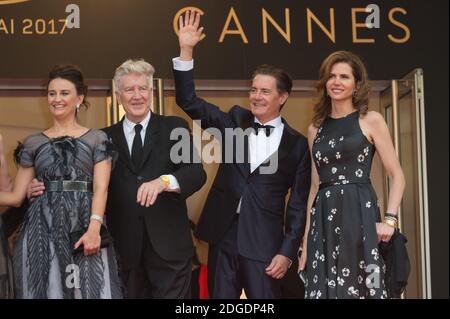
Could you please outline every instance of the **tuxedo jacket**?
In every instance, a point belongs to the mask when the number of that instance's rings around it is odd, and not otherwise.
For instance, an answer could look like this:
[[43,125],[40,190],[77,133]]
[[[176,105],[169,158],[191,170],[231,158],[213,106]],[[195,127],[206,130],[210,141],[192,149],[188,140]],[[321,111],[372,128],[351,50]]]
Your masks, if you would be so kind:
[[[262,174],[259,168],[251,173],[249,162],[221,163],[201,215],[197,229],[197,237],[212,244],[218,243],[225,234],[235,217],[240,199],[242,198],[238,226],[237,244],[240,255],[257,261],[268,262],[278,253],[295,260],[305,226],[307,201],[310,185],[310,157],[307,139],[288,125],[283,118],[284,128],[278,151],[272,155],[278,157],[278,169],[272,174]],[[250,111],[236,105],[227,113],[223,112],[217,107],[197,97],[193,78],[193,71],[174,71],[177,104],[193,119],[200,120],[203,129],[213,127],[219,129],[224,137],[226,128],[250,128],[255,118]],[[222,143],[222,157],[225,150],[226,143]],[[290,190],[288,203],[285,198]]]
[[[125,270],[135,267],[140,260],[144,236],[148,236],[148,240],[161,258],[171,261],[186,260],[192,257],[194,253],[185,199],[201,188],[206,180],[206,174],[201,163],[172,163],[170,156],[171,147],[179,140],[171,140],[170,135],[173,129],[182,128],[188,130],[188,124],[180,117],[164,116],[152,113],[146,132],[143,149],[143,160],[140,167],[133,167],[130,154],[123,130],[123,121],[104,129],[118,150],[119,156],[112,170],[109,186],[106,214],[107,223],[120,257],[121,265]],[[164,174],[171,174],[175,176],[180,186],[180,193],[168,192],[161,192],[153,205],[147,208],[137,203],[137,191],[141,184],[155,179]],[[190,146],[190,159],[194,151],[192,141],[192,136],[188,134]]]

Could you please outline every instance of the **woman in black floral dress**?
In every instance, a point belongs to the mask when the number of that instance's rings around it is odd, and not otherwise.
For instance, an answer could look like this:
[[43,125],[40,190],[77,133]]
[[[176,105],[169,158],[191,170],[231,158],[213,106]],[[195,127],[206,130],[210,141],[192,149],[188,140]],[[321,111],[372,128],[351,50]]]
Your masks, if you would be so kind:
[[[368,83],[366,70],[360,59],[350,52],[338,51],[327,57],[321,65],[318,88],[320,100],[316,106],[313,121],[308,130],[308,138],[313,161],[311,190],[308,202],[309,211],[299,269],[306,268],[307,279],[305,294],[306,298],[386,298],[387,294],[384,283],[385,266],[378,249],[378,242],[389,241],[397,224],[397,214],[404,188],[404,176],[395,152],[387,126],[383,118],[378,112],[368,111]],[[391,182],[387,211],[382,222],[375,192],[370,182],[370,171],[375,151],[379,154]]]
[[[51,71],[48,84],[48,104],[54,120],[53,126],[46,131],[29,136],[17,149],[15,155],[19,167],[12,193],[0,193],[0,205],[9,206],[19,206],[25,198],[28,185],[34,177],[45,183],[46,191],[29,205],[14,248],[13,259],[16,298],[118,298],[122,296],[119,280],[116,260],[112,246],[101,248],[100,230],[106,205],[107,191],[112,163],[115,153],[111,143],[104,132],[85,128],[78,124],[76,115],[80,106],[84,105],[88,87],[84,86],[82,73],[74,66],[60,66]],[[73,249],[83,245],[82,253],[76,253]],[[71,235],[81,231],[80,235],[74,240]]]

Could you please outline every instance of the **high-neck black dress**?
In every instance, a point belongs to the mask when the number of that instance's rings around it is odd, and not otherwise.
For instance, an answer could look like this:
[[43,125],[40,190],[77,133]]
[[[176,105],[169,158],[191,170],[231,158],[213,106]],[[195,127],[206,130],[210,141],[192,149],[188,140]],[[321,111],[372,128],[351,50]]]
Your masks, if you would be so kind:
[[[87,228],[90,221],[93,191],[44,191],[44,194],[33,200],[27,210],[15,244],[13,257],[16,297],[27,299],[61,298],[68,299],[76,298],[97,299],[121,298],[122,294],[116,257],[112,246],[101,249],[100,253],[88,256],[82,253],[74,254],[70,234]],[[16,150],[16,160],[22,167],[34,167],[37,179],[44,182],[61,181],[74,181],[93,182],[94,168],[96,163],[114,158],[117,153],[104,132],[93,129],[78,138],[68,137],[50,138],[41,133],[29,136]]]
[[387,298],[384,282],[385,265],[379,252],[376,228],[376,222],[380,222],[380,214],[376,194],[369,179],[375,147],[368,140],[359,126],[359,112],[354,112],[340,119],[326,118],[319,129],[313,143],[312,154],[320,180],[320,186],[311,213],[311,220],[307,250],[307,280],[305,294],[306,298]]

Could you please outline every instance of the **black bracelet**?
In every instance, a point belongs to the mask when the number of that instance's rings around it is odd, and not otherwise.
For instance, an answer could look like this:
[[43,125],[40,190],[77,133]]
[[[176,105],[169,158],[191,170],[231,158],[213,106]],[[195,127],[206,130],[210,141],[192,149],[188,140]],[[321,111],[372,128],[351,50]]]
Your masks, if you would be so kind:
[[384,215],[390,217],[397,219],[398,219],[398,218],[397,214],[394,214],[386,212]]

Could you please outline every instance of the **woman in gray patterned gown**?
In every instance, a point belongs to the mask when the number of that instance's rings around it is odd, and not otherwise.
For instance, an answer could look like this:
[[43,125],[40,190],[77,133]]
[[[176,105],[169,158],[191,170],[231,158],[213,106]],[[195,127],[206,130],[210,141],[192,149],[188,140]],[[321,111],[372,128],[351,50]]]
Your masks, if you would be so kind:
[[[87,106],[85,99],[87,88],[83,81],[83,76],[80,70],[73,66],[56,66],[49,74],[48,89],[48,102],[50,111],[53,117],[53,126],[43,132],[31,135],[15,150],[15,158],[19,166],[12,192],[0,192],[0,206],[19,206],[25,198],[28,185],[34,177],[45,183],[46,190],[43,195],[33,200],[29,205],[14,248],[13,262],[16,298],[122,298],[117,264],[112,246],[101,248],[100,230],[102,226],[112,162],[116,154],[111,143],[102,131],[82,127],[77,121],[77,113],[81,106]],[[81,252],[77,253],[74,249],[82,247]],[[80,234],[73,241],[73,234]]]

